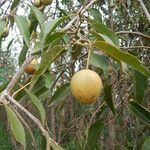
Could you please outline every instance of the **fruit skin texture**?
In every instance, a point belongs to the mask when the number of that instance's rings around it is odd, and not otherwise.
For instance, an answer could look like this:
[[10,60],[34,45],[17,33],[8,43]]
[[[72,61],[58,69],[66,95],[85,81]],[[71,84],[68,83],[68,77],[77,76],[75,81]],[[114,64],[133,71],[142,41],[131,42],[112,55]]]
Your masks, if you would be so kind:
[[9,29],[8,28],[4,28],[4,32],[3,30],[2,36],[3,38],[7,37],[9,33]]
[[35,70],[36,71],[35,67],[38,63],[39,62],[35,59],[33,59],[29,65],[25,68],[25,72],[29,74],[34,74]]
[[71,80],[71,90],[73,95],[77,100],[78,101],[81,103],[90,104],[96,101],[99,96],[101,93],[102,87],[102,83],[101,79],[97,73],[91,70],[86,69],[82,69],[84,70],[81,70],[74,74],[74,75]]
[[39,0],[34,0],[34,4],[36,7],[40,7],[41,5],[41,1]]
[[42,5],[40,0],[34,0],[34,4],[36,7],[40,7]]
[[50,5],[52,2],[52,0],[40,0],[43,5]]

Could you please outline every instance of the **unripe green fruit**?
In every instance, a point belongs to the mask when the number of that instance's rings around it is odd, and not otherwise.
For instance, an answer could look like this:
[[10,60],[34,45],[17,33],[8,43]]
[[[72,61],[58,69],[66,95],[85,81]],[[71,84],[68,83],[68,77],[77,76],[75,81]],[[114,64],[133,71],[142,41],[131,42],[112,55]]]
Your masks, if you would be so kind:
[[50,5],[52,2],[52,0],[40,0],[43,5]]
[[71,90],[73,95],[77,100],[78,101],[81,103],[90,104],[96,101],[99,96],[101,93],[102,87],[102,83],[101,79],[97,73],[91,70],[85,69],[84,69],[80,71],[76,73],[75,73],[71,80]]

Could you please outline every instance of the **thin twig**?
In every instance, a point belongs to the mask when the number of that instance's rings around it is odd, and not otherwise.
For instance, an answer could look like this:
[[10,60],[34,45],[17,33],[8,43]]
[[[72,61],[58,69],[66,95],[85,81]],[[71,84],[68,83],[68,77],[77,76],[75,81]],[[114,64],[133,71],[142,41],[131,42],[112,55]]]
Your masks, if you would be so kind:
[[150,49],[150,47],[146,46],[132,46],[128,47],[119,47],[122,49]]
[[32,60],[33,60],[34,56],[29,56],[25,61],[21,67],[20,66],[19,70],[13,77],[9,83],[5,90],[9,93],[10,93],[13,87],[16,83],[24,71],[25,68],[29,65]]
[[97,1],[98,0],[92,0],[87,6],[83,8],[82,6],[78,11],[76,16],[61,30],[63,31],[68,30],[72,25],[78,18],[78,15],[80,15],[84,13],[91,5]]
[[86,65],[86,69],[88,69],[89,68],[90,60],[91,53],[92,49],[90,45],[90,48],[88,50],[88,56]]
[[147,9],[142,0],[137,0],[139,1],[142,8],[147,18],[147,19],[149,22],[150,24],[150,15]]
[[13,97],[22,90],[30,84],[32,82],[28,82],[28,83],[21,87],[20,89],[13,93],[12,97]]
[[128,31],[119,31],[121,32],[116,32],[116,34],[132,34],[142,36],[142,37],[150,39],[150,36],[147,35],[140,32]]

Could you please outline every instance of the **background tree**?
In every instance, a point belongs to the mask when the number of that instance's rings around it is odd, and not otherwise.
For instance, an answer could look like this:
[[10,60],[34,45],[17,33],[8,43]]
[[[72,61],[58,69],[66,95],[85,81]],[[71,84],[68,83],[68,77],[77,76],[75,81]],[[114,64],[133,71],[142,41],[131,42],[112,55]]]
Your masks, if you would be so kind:
[[[149,69],[150,63],[149,59],[150,21],[150,17],[149,10],[150,2],[145,0],[132,1],[130,0],[90,0],[77,0],[73,1],[69,0],[59,0],[47,1],[41,0],[32,1],[28,0],[24,1],[16,0],[0,1],[0,11],[1,15],[0,22],[0,95],[1,110],[0,131],[7,130],[8,134],[0,133],[0,139],[4,138],[4,142],[0,144],[0,149],[8,143],[12,143],[4,149],[10,149],[13,147],[16,149],[45,149],[49,150],[51,146],[54,150],[63,149],[73,150],[122,149],[150,149],[150,132],[149,128],[150,124],[149,98],[150,96],[149,81],[150,73]],[[77,71],[86,68],[96,71],[102,79],[103,87],[102,93],[95,103],[89,104],[80,103],[72,96],[70,86],[70,81],[72,77]]]

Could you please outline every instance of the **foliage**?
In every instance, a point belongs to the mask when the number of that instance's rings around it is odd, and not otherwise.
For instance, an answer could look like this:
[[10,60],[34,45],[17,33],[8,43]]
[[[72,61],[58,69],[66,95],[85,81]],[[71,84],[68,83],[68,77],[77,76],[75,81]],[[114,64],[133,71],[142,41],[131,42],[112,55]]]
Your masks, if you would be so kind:
[[[5,111],[2,109],[0,113],[5,116],[0,118],[0,131],[3,131],[3,125],[12,129],[12,137],[17,141],[6,148],[11,149],[19,144],[27,149],[33,149],[37,146],[38,149],[45,149],[47,140],[45,132],[44,127],[50,136],[50,143],[54,150],[63,149],[73,150],[74,149],[80,150],[117,149],[149,149],[150,119],[149,103],[150,91],[149,83],[150,71],[150,61],[149,52],[150,46],[149,42],[150,38],[150,26],[148,16],[145,15],[145,11],[150,9],[150,2],[145,0],[141,1],[123,0],[117,0],[111,1],[103,0],[99,1],[78,0],[73,1],[67,0],[53,0],[52,4],[45,6],[36,7],[33,1],[24,1],[14,0],[0,2],[0,93],[0,98],[6,93],[15,100],[14,104],[7,96],[0,100],[1,109],[5,105]],[[86,67],[97,72],[102,79],[103,85],[103,91],[96,102],[90,105],[79,104],[71,94],[70,85],[70,80],[74,73]],[[10,91],[7,91],[7,86],[16,72],[21,70],[19,67],[31,57],[38,59],[40,63],[33,75],[23,72]],[[0,137],[7,141],[9,146],[10,141],[7,134],[0,133]],[[32,113],[30,117],[23,114],[24,109]],[[9,35],[4,37],[5,28],[9,29]],[[2,149],[2,145],[6,145],[5,142],[0,144],[0,149]],[[8,120],[9,126],[3,124]],[[29,146],[29,138],[33,143]],[[36,125],[43,127],[38,129]],[[22,107],[16,105],[18,102]]]

